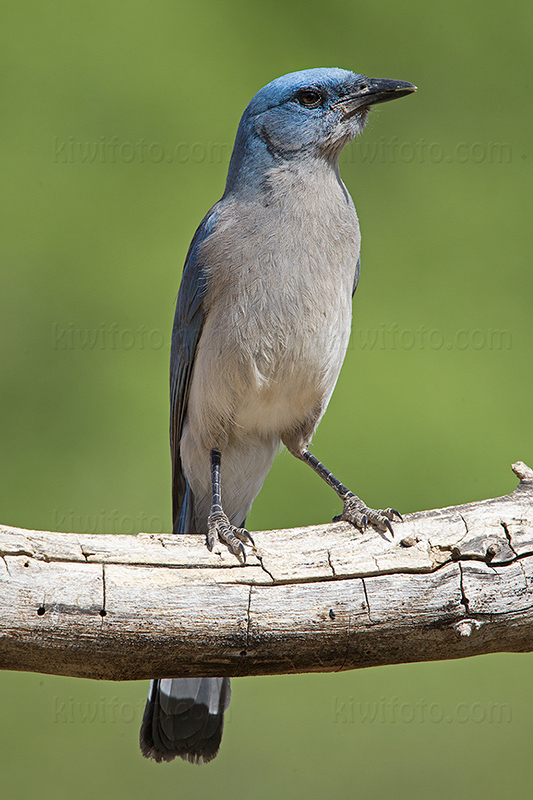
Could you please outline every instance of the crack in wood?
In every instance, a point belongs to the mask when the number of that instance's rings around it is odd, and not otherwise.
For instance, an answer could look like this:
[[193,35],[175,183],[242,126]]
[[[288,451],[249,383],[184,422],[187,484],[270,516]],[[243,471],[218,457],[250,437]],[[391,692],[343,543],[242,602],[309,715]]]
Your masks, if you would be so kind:
[[247,611],[247,622],[245,644],[245,651],[240,655],[246,655],[249,648],[249,643],[251,620],[251,602],[253,587],[253,585],[250,585],[249,591]]
[[520,557],[516,551],[513,546],[510,532],[507,523],[503,520],[501,520],[500,523],[503,529],[509,545],[509,547],[515,555],[518,560]]
[[348,615],[348,620],[346,632],[346,640],[344,657],[342,663],[336,671],[343,671],[345,667],[348,658],[350,642],[351,614]]
[[[381,568],[377,559],[373,557],[376,567],[375,571],[362,571],[346,572],[341,575],[337,574],[332,559],[331,551],[326,551],[326,558],[333,574],[308,577],[304,576],[290,579],[277,579],[264,563],[264,556],[256,553],[259,565],[221,565],[213,568],[219,570],[237,570],[242,572],[243,579],[237,582],[242,585],[251,586],[259,585],[251,578],[247,579],[246,572],[259,567],[272,580],[272,585],[281,586],[333,581],[351,580],[380,576],[435,574],[451,564],[470,561],[476,561],[487,564],[487,557],[482,555],[466,553],[452,547],[436,545],[440,551],[454,553],[453,557],[428,567]],[[137,561],[113,560],[73,561],[66,558],[43,558],[36,554],[25,551],[0,551],[0,557],[5,561],[7,556],[10,557],[23,555],[42,563],[51,564],[82,564],[108,566],[117,566],[131,568],[180,571],[203,570],[212,568],[205,564],[194,565],[157,563],[148,561]],[[510,548],[515,555],[513,558],[496,562],[498,567],[509,566],[533,555],[533,548],[517,554],[510,543]],[[233,580],[226,585],[236,585]],[[224,584],[225,580],[220,580],[219,584]]]
[[372,622],[370,605],[368,595],[366,584],[366,583],[363,577],[362,579],[363,591],[364,593],[366,605],[366,611],[370,622]]
[[269,576],[273,583],[275,583],[275,580],[273,575],[264,565],[263,557],[258,553],[256,551],[256,555],[259,561],[262,570]]
[[103,623],[103,618],[107,616],[106,601],[106,583],[105,564],[102,564],[102,607],[99,613],[102,618],[102,625]]
[[463,568],[460,562],[459,564],[460,578],[461,604],[463,604],[465,608],[465,612],[468,617],[469,613],[470,615],[469,600],[466,595],[464,585],[464,577]]

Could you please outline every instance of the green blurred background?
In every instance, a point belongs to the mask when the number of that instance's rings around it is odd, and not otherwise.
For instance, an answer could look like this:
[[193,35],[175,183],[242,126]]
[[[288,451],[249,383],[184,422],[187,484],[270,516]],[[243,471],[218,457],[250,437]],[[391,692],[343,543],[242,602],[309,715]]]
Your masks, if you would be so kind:
[[[362,276],[356,298],[353,336],[339,384],[314,441],[314,452],[370,504],[410,511],[471,501],[510,492],[517,483],[508,465],[517,458],[533,464],[529,407],[532,389],[531,140],[533,113],[530,97],[532,6],[524,0],[505,3],[349,2],[246,3],[241,0],[141,0],[82,3],[5,1],[0,12],[2,219],[1,359],[2,523],[40,529],[115,532],[170,529],[167,373],[174,300],[188,243],[203,214],[221,195],[234,134],[243,108],[259,87],[284,72],[316,66],[342,66],[374,76],[410,80],[419,86],[418,94],[373,111],[363,138],[343,154],[342,174],[358,208],[363,235]],[[341,674],[237,679],[220,756],[202,769],[181,762],[159,765],[143,760],[136,744],[147,684],[94,682],[29,674],[2,674],[2,798],[58,798],[233,797],[490,798],[522,795],[531,780],[533,689],[530,655],[501,655],[450,662],[378,668]],[[339,512],[332,492],[285,452],[278,459],[249,518],[251,530],[315,523]]]

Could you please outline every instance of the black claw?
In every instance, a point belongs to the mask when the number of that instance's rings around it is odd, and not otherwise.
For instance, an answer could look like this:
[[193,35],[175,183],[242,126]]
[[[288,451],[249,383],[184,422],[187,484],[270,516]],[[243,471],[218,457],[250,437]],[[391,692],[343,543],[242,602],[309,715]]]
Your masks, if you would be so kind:
[[396,516],[397,516],[400,521],[403,521],[403,518],[399,511],[398,511],[395,509],[391,509],[391,513]]
[[361,529],[364,533],[365,532],[369,523],[368,516],[365,514],[362,515],[361,524]]
[[336,522],[343,521],[342,515],[337,515],[332,518],[332,522]]
[[385,519],[385,524],[387,528],[391,534],[392,537],[394,537],[394,532],[391,523],[389,519]]
[[246,531],[247,537],[253,546],[255,547],[255,543],[253,538],[248,531]]

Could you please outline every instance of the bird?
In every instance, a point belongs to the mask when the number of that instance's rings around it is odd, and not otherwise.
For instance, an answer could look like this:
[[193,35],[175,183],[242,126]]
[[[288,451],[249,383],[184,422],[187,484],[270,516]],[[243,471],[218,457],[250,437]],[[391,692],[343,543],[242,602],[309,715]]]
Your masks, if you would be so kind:
[[[281,446],[311,467],[338,495],[344,506],[339,517],[363,531],[370,524],[380,532],[393,532],[391,521],[402,516],[395,509],[371,510],[309,451],[312,436],[327,407],[344,359],[351,330],[352,300],[360,274],[360,230],[354,203],[340,176],[338,160],[342,149],[364,130],[372,106],[416,92],[416,86],[406,81],[373,78],[341,68],[313,68],[283,75],[264,86],[250,101],[239,123],[223,196],[202,219],[189,247],[178,294],[172,335],[170,372],[173,533],[204,533],[209,551],[220,541],[243,565],[253,538],[244,526],[247,515]],[[215,758],[221,742],[224,715],[230,700],[230,678],[155,678],[151,683],[140,734],[141,753],[160,762],[178,757],[196,764]]]

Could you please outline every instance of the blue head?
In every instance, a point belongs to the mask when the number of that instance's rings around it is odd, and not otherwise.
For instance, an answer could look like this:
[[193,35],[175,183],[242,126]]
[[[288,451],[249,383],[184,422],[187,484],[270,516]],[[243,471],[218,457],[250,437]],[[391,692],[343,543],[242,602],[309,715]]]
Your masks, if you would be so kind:
[[363,130],[372,105],[401,97],[416,90],[414,85],[403,81],[374,79],[339,68],[317,68],[287,74],[269,83],[256,94],[247,107],[240,122],[229,170],[226,191],[230,190],[240,183],[245,183],[282,160],[297,159],[325,159],[335,164],[342,148]]

